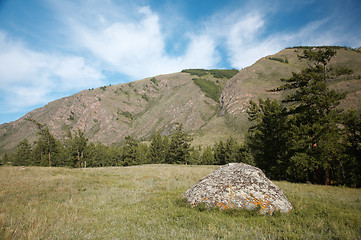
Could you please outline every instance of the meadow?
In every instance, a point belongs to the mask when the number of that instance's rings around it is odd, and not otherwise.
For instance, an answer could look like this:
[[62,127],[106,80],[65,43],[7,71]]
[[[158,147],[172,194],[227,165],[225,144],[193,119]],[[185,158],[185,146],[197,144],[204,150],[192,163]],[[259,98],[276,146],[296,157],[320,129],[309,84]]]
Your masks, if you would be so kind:
[[235,210],[221,211],[216,208],[208,209],[203,206],[192,208],[181,198],[184,192],[203,177],[213,171],[217,166],[151,165],[140,166],[76,169],[65,168],[19,167],[0,166],[0,239],[361,239],[361,189],[280,182],[275,182],[284,192],[295,208],[290,214],[261,215],[257,211]]

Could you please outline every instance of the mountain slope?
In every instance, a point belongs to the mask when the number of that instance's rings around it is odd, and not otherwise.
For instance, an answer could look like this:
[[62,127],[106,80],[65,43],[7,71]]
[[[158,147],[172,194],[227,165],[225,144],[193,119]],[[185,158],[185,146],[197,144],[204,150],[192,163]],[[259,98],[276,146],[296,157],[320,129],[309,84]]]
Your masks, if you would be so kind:
[[[286,93],[282,92],[271,92],[266,90],[274,89],[283,84],[280,79],[284,78],[288,78],[292,76],[292,72],[298,72],[307,66],[308,62],[299,60],[297,55],[302,54],[303,48],[286,49],[274,55],[263,57],[251,66],[244,69],[227,82],[221,94],[220,101],[221,113],[227,116],[227,121],[228,125],[233,125],[238,127],[239,132],[245,132],[249,126],[246,111],[250,100],[257,101],[259,97],[264,98],[268,97],[272,99],[278,99],[283,98]],[[361,110],[361,51],[344,48],[337,48],[337,53],[328,66],[332,68],[345,67],[353,70],[352,75],[344,77],[337,78],[331,81],[330,86],[340,91],[344,91],[348,92],[346,99],[341,102],[340,107],[347,109],[351,108]]]
[[[103,87],[92,90],[86,90],[71,96],[54,101],[43,107],[30,112],[23,117],[16,121],[0,125],[0,154],[14,149],[21,139],[27,138],[31,141],[36,140],[37,129],[35,125],[25,119],[30,117],[41,123],[48,125],[52,133],[58,138],[63,138],[69,130],[73,131],[79,129],[85,132],[87,138],[94,142],[101,142],[105,144],[116,144],[122,141],[126,135],[131,135],[139,139],[146,139],[157,131],[167,134],[171,133],[178,123],[182,123],[186,131],[190,132],[193,137],[195,145],[211,145],[217,141],[231,136],[240,141],[249,127],[246,110],[250,99],[256,100],[260,97],[281,98],[281,93],[270,92],[266,89],[272,89],[281,85],[280,79],[290,77],[293,72],[297,72],[307,66],[306,62],[299,61],[297,55],[301,53],[302,48],[293,48],[284,50],[274,55],[262,58],[253,65],[242,70],[229,80],[203,71],[198,75],[192,75],[186,72],[158,76],[124,84]],[[347,67],[354,70],[352,76],[332,80],[331,86],[336,89],[349,92],[348,96],[340,105],[345,108],[361,109],[361,52],[341,47],[330,64],[331,67]],[[203,83],[212,82],[212,86],[218,86],[222,91],[218,102],[211,98],[193,79],[202,79]]]
[[[217,115],[218,108],[217,102],[205,95],[192,79],[199,78],[188,73],[177,73],[164,75],[124,84],[104,87],[92,90],[83,91],[77,94],[54,101],[43,107],[30,112],[20,119],[0,126],[0,134],[1,152],[13,149],[22,138],[29,138],[31,142],[36,139],[36,126],[25,119],[30,118],[39,122],[47,124],[56,138],[63,138],[69,130],[73,131],[79,129],[84,132],[89,139],[94,142],[101,142],[105,144],[113,144],[121,142],[126,135],[132,135],[139,139],[148,138],[158,130],[167,135],[173,131],[178,123],[183,124],[186,131],[201,133],[210,124],[217,122],[218,128],[224,130],[226,127]],[[219,85],[227,80],[223,78],[217,79],[212,76],[208,75],[203,77],[215,82],[217,80]],[[212,131],[206,130],[206,135],[213,134]],[[231,133],[225,131],[222,135]]]

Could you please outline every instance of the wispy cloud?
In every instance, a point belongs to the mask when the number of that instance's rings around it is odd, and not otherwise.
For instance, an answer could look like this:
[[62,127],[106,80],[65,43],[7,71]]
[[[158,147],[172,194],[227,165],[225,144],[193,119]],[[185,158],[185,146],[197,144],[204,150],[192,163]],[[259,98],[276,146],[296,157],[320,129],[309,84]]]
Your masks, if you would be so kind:
[[229,60],[233,66],[239,68],[251,65],[260,57],[259,55],[269,51],[270,46],[265,44],[260,45],[259,38],[258,38],[264,26],[264,20],[261,15],[256,12],[247,15],[235,22],[230,26],[230,31],[225,35],[226,41],[226,47],[228,51]]
[[49,53],[42,53],[29,49],[21,40],[11,39],[5,32],[0,32],[0,69],[0,76],[1,82],[0,91],[6,104],[2,104],[1,111],[10,112],[18,111],[27,107],[46,103],[54,98],[53,94],[60,92],[67,92],[73,90],[78,90],[101,84],[103,76],[98,70],[86,64],[82,57],[68,56],[61,56]]
[[185,68],[194,67],[203,67],[205,68],[214,67],[219,59],[217,57],[216,46],[211,36],[193,35],[188,35],[188,43],[184,45],[184,50],[180,56],[173,56],[166,52],[166,37],[161,30],[161,25],[158,15],[151,11],[149,7],[138,7],[136,14],[132,12],[133,19],[129,20],[123,19],[118,19],[113,22],[104,15],[98,16],[104,24],[85,24],[75,18],[71,19],[72,35],[75,43],[82,47],[84,51],[89,51],[96,58],[101,60],[105,69],[117,71],[130,76],[136,79],[164,73],[169,73],[179,71]]
[[[274,6],[262,1],[257,1],[258,5],[251,3],[243,8],[237,8],[233,9],[229,7],[221,10],[206,20],[205,25],[204,34],[212,39],[216,45],[224,48],[229,62],[231,66],[240,69],[251,65],[260,58],[277,52],[287,47],[306,45],[344,45],[352,47],[357,47],[361,45],[361,30],[351,21],[343,16],[337,16],[338,12],[333,12],[326,16],[314,17],[314,19],[295,26],[291,29],[285,30],[278,26],[272,26],[274,17],[282,11],[279,0]],[[295,9],[296,3],[292,1],[288,3],[291,9]],[[308,7],[316,1],[309,1],[302,4]],[[354,28],[354,32],[349,30]]]

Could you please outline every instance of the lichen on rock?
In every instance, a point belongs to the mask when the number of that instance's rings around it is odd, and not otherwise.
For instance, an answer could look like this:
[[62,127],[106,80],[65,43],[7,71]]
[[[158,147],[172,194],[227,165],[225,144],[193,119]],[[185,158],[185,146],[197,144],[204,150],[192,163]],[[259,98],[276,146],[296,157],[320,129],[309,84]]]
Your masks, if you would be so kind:
[[206,176],[184,193],[184,196],[192,206],[196,206],[200,203],[204,203],[209,207],[218,207],[223,210],[233,208],[249,209],[251,210],[259,208],[261,213],[268,214],[272,214],[276,211],[287,213],[293,209],[291,204],[280,188],[267,178],[263,172],[258,168],[250,165],[239,163],[229,163],[217,169],[210,174]]

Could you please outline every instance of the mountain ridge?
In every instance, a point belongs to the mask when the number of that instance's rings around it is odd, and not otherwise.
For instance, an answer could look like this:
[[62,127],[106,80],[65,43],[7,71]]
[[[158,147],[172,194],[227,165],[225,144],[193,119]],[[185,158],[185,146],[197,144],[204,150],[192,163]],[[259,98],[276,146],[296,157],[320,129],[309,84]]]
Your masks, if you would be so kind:
[[[280,79],[290,77],[293,72],[297,72],[307,66],[307,62],[299,61],[297,54],[301,53],[302,48],[290,48],[262,58],[252,65],[239,71],[235,76],[229,79],[216,77],[208,72],[204,75],[198,75],[184,72],[155,76],[132,82],[86,90],[51,102],[44,106],[28,113],[18,120],[0,125],[0,154],[14,149],[18,143],[24,138],[34,141],[37,137],[37,130],[35,125],[25,119],[32,118],[41,123],[47,124],[56,138],[63,139],[68,131],[74,131],[78,129],[85,132],[87,138],[93,142],[100,142],[106,144],[118,144],[128,135],[145,140],[159,130],[162,134],[171,134],[178,123],[183,124],[185,130],[193,136],[193,145],[211,145],[220,140],[230,136],[241,141],[249,126],[246,112],[249,101],[267,97],[281,99],[284,93],[266,91],[282,85]],[[361,109],[361,52],[340,48],[334,59],[330,63],[331,67],[348,67],[354,70],[353,74],[346,79],[337,79],[332,82],[331,87],[349,92],[348,97],[340,104],[344,108]],[[195,83],[195,79],[202,79],[210,82],[221,89],[219,101],[212,99]]]

